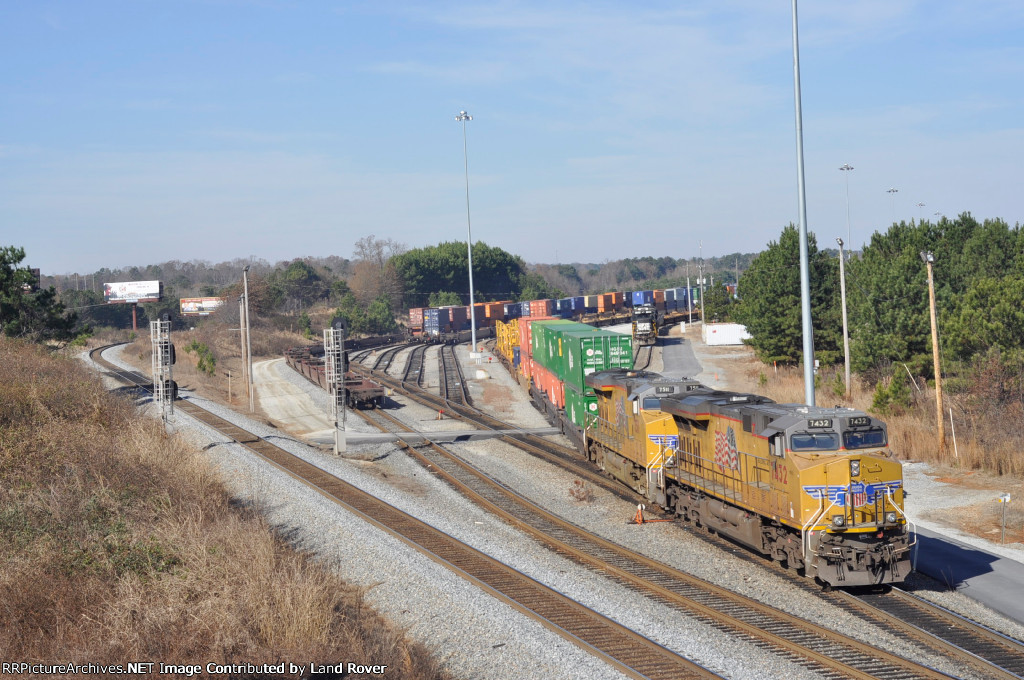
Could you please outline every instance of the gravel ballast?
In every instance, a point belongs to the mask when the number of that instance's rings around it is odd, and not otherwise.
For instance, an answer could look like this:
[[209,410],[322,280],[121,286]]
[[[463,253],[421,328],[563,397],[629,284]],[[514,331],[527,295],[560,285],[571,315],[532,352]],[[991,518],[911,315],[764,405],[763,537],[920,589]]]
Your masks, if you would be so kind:
[[[455,675],[468,678],[622,678],[609,666],[405,545],[327,500],[230,442],[211,447],[207,454],[235,495],[259,504],[271,522],[354,584],[370,587],[366,600],[416,639],[431,647]],[[554,554],[462,498],[406,456],[393,444],[362,445],[339,458],[226,408],[184,393],[185,397],[239,423],[313,463],[662,644],[730,678],[818,677],[812,672],[638,595]],[[579,503],[568,495],[574,477],[499,441],[487,440],[453,445],[467,460],[537,503],[587,529],[675,567],[912,658],[919,652],[901,641],[790,587],[766,570],[734,558],[723,550],[709,556],[707,545],[676,524],[628,525],[636,507],[596,488],[593,503]],[[468,359],[468,350],[457,348],[472,395],[479,401],[500,401],[502,414],[525,428],[548,425],[499,363]],[[421,431],[467,427],[455,420],[437,420],[435,411],[392,396],[393,413]],[[317,408],[330,409],[329,396],[280,362],[276,368],[279,378],[300,386]],[[174,426],[201,448],[218,439],[209,429],[178,413]],[[428,380],[436,374],[437,354],[429,351],[424,364]],[[349,416],[348,426],[351,431],[374,431],[360,419]],[[406,361],[400,354],[389,372],[400,373]],[[483,368],[488,377],[476,379],[476,368]],[[942,669],[962,676],[962,669]]]

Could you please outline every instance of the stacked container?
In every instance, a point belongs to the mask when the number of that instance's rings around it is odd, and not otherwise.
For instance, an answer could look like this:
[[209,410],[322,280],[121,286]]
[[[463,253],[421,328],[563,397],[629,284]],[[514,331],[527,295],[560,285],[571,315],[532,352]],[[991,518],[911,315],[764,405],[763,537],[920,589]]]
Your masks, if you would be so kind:
[[462,306],[439,307],[442,313],[447,313],[451,331],[459,331],[468,329],[469,325],[468,311],[468,307]]
[[555,307],[555,301],[551,299],[543,299],[530,301],[530,317],[540,317],[544,316],[548,317],[554,315]]
[[518,318],[522,315],[522,307],[520,302],[507,302],[503,304],[504,309],[503,312],[503,316],[505,320],[510,320]]
[[634,291],[631,293],[633,306],[649,305],[654,304],[654,291],[650,290],[645,290],[641,291]]
[[423,310],[423,334],[436,336],[442,333],[446,333],[450,331],[450,319],[448,311],[436,308],[427,308]]
[[[586,426],[586,414],[596,409],[596,399],[592,388],[585,385],[585,376],[593,372],[611,368],[632,368],[632,336],[602,330],[588,325],[564,320],[534,321],[530,334],[531,368],[535,385],[556,405],[565,409],[570,420],[580,427]],[[560,386],[556,388],[551,385],[551,375],[558,379]]]
[[665,292],[662,290],[656,290],[652,291],[655,308],[664,311],[666,308],[666,301]]
[[409,308],[409,328],[412,333],[417,334],[423,331],[423,316],[424,308]]

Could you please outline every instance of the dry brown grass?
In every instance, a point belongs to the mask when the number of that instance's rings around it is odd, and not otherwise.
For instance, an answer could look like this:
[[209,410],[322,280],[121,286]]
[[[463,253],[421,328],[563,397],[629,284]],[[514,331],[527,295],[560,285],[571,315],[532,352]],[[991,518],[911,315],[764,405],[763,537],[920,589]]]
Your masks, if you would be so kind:
[[[202,397],[238,407],[248,405],[243,378],[243,367],[240,332],[229,330],[229,324],[210,319],[199,322],[193,330],[183,329],[172,329],[172,341],[176,347],[177,362],[173,368],[174,380],[182,387],[194,390]],[[252,331],[252,349],[254,362],[283,356],[285,349],[311,343],[300,334],[261,326]],[[124,350],[123,357],[147,374],[151,371],[151,340],[147,329],[140,330],[134,342]],[[198,355],[183,351],[193,340],[207,346],[216,360],[215,373],[211,375],[198,369]]]
[[294,551],[271,531],[256,511],[235,505],[198,453],[176,439],[164,436],[156,422],[138,419],[128,402],[110,397],[79,362],[47,355],[42,349],[0,338],[0,645],[0,656],[6,661],[54,663],[120,663],[143,660],[170,663],[279,663],[283,661],[336,663],[343,658],[388,665],[388,678],[445,678],[435,661],[422,647],[404,641],[402,633],[364,606],[362,591],[344,583],[309,556]]
[[[910,407],[887,415],[875,414],[887,423],[891,448],[903,460],[925,462],[935,465],[948,483],[974,485],[993,490],[1012,490],[1015,499],[1024,495],[1024,457],[1020,453],[1022,418],[1012,416],[1013,406],[967,417],[968,405],[965,397],[947,395],[944,400],[946,445],[942,450],[938,445],[935,393],[933,388],[924,387],[920,390],[911,387]],[[804,403],[803,373],[801,368],[780,368],[777,373],[771,368],[759,366],[748,370],[756,379],[765,374],[757,392],[783,403]],[[871,412],[874,390],[854,376],[852,399],[836,395],[832,387],[836,369],[823,370],[816,393],[817,404],[848,406]],[[1002,508],[995,504],[988,504],[969,512],[961,508],[956,514],[965,530],[992,539],[993,526],[1000,526]],[[1007,542],[1024,539],[1024,513],[1018,504],[1011,503],[1007,510]],[[954,427],[949,424],[949,407],[954,411]]]

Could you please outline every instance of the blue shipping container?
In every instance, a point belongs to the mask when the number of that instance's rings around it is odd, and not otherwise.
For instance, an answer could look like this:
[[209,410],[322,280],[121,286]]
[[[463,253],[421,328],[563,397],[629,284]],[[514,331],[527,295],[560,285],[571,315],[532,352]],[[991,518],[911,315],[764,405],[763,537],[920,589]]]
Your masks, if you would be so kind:
[[636,306],[647,304],[654,304],[654,299],[653,290],[647,290],[645,291],[634,291],[631,296],[633,305]]
[[531,315],[530,301],[525,301],[520,303],[521,311],[521,317],[530,317]]
[[510,320],[521,317],[522,308],[520,303],[506,303],[503,305],[504,309],[504,316],[505,320]]
[[573,312],[577,314],[581,314],[585,311],[584,302],[584,296],[576,296],[571,298],[570,297]]

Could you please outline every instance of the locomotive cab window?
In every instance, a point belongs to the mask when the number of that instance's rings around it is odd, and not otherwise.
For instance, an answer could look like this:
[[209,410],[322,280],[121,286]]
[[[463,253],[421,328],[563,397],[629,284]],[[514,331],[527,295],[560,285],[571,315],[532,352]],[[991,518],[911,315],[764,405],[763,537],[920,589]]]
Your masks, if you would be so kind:
[[812,433],[802,433],[790,435],[790,448],[794,451],[827,451],[838,450],[839,446],[839,437],[836,433],[828,432],[816,432]]
[[843,433],[843,441],[845,449],[857,449],[883,447],[887,445],[886,434],[882,428],[872,428],[872,429],[860,431],[848,431]]

